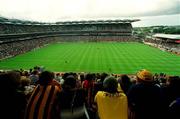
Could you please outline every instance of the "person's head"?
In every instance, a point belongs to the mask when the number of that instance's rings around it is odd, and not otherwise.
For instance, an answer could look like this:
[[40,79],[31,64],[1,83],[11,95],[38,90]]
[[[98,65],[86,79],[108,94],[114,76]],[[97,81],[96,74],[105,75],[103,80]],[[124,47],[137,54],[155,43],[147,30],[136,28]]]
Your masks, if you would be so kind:
[[54,78],[54,73],[49,71],[43,71],[39,76],[39,84],[44,85],[46,85],[50,83],[50,81],[51,83]]
[[31,69],[33,68],[29,69],[29,73],[32,73],[33,69]]
[[120,83],[124,84],[128,84],[132,82],[131,81],[129,77],[126,75],[124,74],[120,76]]
[[63,84],[63,89],[66,90],[74,89],[76,86],[76,80],[74,76],[72,75],[70,75],[66,77]]
[[131,80],[127,75],[123,74],[124,75],[121,75],[119,80],[117,81],[120,83],[121,87],[125,93],[128,89],[129,89],[132,84]]
[[103,83],[104,79],[109,75],[107,73],[102,73],[100,77],[100,78]]
[[111,93],[116,93],[117,91],[118,86],[118,82],[114,77],[110,76],[108,76],[108,78],[107,76],[103,82],[103,86],[105,91]]
[[20,85],[21,79],[20,81],[21,77],[20,72],[16,71],[9,71],[8,73],[8,77],[10,81],[11,81],[13,86],[18,87]]
[[30,79],[24,76],[21,76],[21,85],[22,87],[30,85],[31,81]]
[[80,76],[80,80],[83,81],[84,81],[85,78],[84,73],[81,73]]
[[28,77],[29,76],[29,72],[28,71],[24,71],[23,73],[23,77],[24,76]]
[[34,75],[38,75],[39,72],[36,70],[35,70],[31,73]]
[[59,77],[60,75],[60,73],[56,73],[56,77]]
[[139,82],[148,83],[152,83],[154,81],[153,78],[153,74],[149,71],[145,69],[142,70],[140,70],[136,75],[138,83]]
[[168,80],[168,85],[172,87],[180,87],[180,77],[178,76],[170,76]]
[[68,77],[67,76],[71,75],[68,73],[64,73],[62,76],[62,77],[64,80]]
[[1,87],[8,87],[10,89],[15,89],[19,87],[20,85],[20,76],[21,78],[20,72],[14,71],[9,71],[5,73],[1,73],[0,78],[1,83]]
[[95,78],[93,74],[89,73],[87,75],[86,73],[85,79],[89,81],[91,81]]

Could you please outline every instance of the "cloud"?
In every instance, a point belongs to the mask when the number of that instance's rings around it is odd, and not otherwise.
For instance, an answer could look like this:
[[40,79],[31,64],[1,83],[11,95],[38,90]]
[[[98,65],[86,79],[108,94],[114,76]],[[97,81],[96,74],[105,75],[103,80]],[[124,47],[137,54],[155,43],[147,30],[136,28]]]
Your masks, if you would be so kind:
[[167,1],[159,1],[159,3],[157,3],[161,6],[151,11],[140,14],[136,14],[136,16],[155,16],[164,15],[168,15],[179,14],[180,12],[180,0],[175,0],[171,2],[171,0]]
[[[108,2],[104,2],[102,1],[98,3],[98,1],[86,15],[93,17],[93,18],[98,17],[124,17],[147,16],[154,16],[163,15],[176,14],[180,13],[180,0],[132,0],[110,0]],[[100,6],[102,7],[99,7]]]
[[132,23],[133,27],[151,26],[164,25],[172,26],[173,25],[180,25],[180,14],[172,14],[174,15],[169,15],[153,16],[154,17],[150,16],[142,17],[137,17],[142,21],[134,22]]
[[180,0],[0,0],[0,15],[11,18],[15,18],[31,20],[40,21],[51,22],[67,20],[78,20],[99,19],[116,19],[126,17],[150,16],[167,15],[180,13]]

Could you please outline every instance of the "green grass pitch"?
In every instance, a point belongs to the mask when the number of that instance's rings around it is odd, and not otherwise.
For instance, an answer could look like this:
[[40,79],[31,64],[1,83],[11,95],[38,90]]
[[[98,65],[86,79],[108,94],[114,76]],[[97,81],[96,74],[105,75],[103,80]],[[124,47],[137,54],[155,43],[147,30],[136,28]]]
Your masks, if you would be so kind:
[[180,75],[180,56],[175,55],[140,43],[124,43],[112,42],[90,43],[79,43],[59,43],[48,45],[42,48],[34,50],[30,52],[16,56],[16,57],[11,58],[0,61],[0,69],[18,69],[22,68],[27,70],[37,65],[40,66],[44,66],[46,70],[62,72],[102,72],[122,74],[135,74],[138,70],[143,69],[148,69],[154,73],[158,73],[163,72],[169,75]]

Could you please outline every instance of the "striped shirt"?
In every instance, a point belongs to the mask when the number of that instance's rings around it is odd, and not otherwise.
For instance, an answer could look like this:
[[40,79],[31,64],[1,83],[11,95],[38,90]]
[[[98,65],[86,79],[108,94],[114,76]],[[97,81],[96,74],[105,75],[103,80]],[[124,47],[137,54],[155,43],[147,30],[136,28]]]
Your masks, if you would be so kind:
[[28,102],[25,114],[25,119],[54,119],[52,118],[57,115],[52,115],[56,112],[53,112],[53,110],[57,108],[53,107],[55,106],[57,96],[60,91],[60,88],[58,86],[52,85],[45,85],[47,86],[41,85],[37,85],[34,90]]

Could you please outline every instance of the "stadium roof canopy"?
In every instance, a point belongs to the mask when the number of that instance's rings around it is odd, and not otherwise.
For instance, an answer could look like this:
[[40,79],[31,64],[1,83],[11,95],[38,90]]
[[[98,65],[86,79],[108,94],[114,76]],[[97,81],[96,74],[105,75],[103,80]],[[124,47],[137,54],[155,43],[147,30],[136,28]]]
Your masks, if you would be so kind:
[[130,19],[118,20],[97,20],[81,21],[67,21],[52,23],[37,22],[31,21],[22,20],[14,19],[10,19],[2,17],[0,17],[0,23],[3,24],[8,24],[23,25],[72,25],[87,24],[115,24],[126,23],[130,23],[138,21],[140,21],[139,19],[135,19],[131,20]]
[[175,35],[173,34],[157,34],[153,35],[153,37],[160,38],[172,39],[176,40],[180,40],[180,34]]
[[141,21],[138,19],[129,20],[131,19],[125,19],[123,20],[96,20],[82,21],[70,21],[60,22],[56,22],[56,24],[61,25],[75,25],[78,24],[76,25],[81,24],[113,24],[126,23],[130,23],[138,21]]
[[173,34],[157,34],[153,35],[153,37],[163,39],[170,41],[172,41],[176,43],[179,43],[180,45],[180,34],[175,35]]

